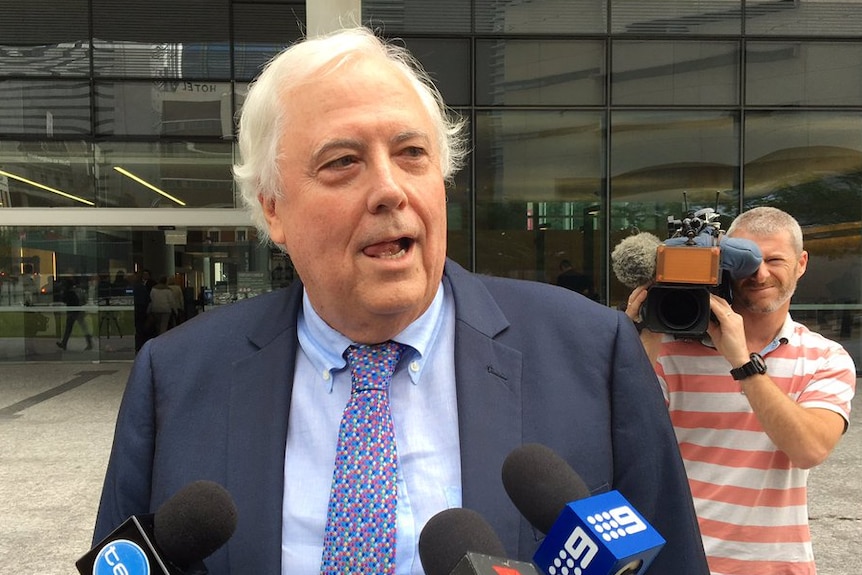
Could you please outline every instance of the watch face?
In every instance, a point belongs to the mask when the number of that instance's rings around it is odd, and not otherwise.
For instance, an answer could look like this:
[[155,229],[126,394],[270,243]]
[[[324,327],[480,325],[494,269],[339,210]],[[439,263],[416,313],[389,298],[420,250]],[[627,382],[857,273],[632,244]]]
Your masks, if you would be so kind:
[[756,373],[761,374],[766,373],[767,367],[763,358],[759,354],[753,353],[750,357],[751,363]]

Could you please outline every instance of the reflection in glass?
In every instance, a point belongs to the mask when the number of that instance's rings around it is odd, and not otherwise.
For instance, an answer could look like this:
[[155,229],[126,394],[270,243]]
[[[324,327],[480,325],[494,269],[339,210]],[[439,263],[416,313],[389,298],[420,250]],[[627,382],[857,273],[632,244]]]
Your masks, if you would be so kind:
[[746,33],[752,35],[813,35],[836,36],[857,36],[862,28],[862,13],[857,2],[853,1],[840,2],[836,1],[808,0],[779,1],[771,0],[746,0],[745,5],[746,20],[745,25]]
[[418,33],[423,32],[437,33],[441,32],[465,34],[471,31],[470,2],[463,0],[436,0],[432,2],[409,0],[363,0],[361,4],[362,12],[362,22],[374,29],[381,29],[387,34]]
[[742,11],[742,0],[610,0],[612,18],[611,31],[615,33],[650,34],[681,34],[722,35],[737,34],[741,33]]
[[95,86],[96,94],[96,130],[99,135],[215,136],[229,138],[232,134],[232,88],[230,83],[206,81],[161,80],[141,82],[97,82]]
[[475,31],[479,33],[554,34],[596,34],[605,33],[607,28],[607,11],[606,2],[597,2],[593,0],[576,0],[529,2],[501,2],[497,0],[475,0]]
[[[10,40],[7,36],[0,39],[5,45],[0,45],[0,77],[5,76],[14,77],[28,76],[79,77],[88,78],[90,73],[90,44],[88,39],[51,44],[32,44],[32,37],[29,42],[18,44],[9,44]],[[4,6],[4,18],[9,16]]]
[[176,207],[183,204],[189,207],[234,208],[233,180],[231,175],[232,145],[228,142],[186,142],[135,143],[101,143],[97,145],[96,151],[99,168],[98,193],[100,205],[106,207]]
[[605,45],[604,41],[520,40],[476,40],[476,97],[478,105],[603,105],[605,89]]
[[613,43],[611,87],[612,105],[730,105],[738,103],[738,42],[682,41],[638,41],[618,40]]
[[168,277],[182,288],[184,306],[172,325],[211,309],[290,285],[296,276],[289,258],[278,250],[271,250],[261,245],[253,228],[192,228],[166,231],[142,228],[68,226],[0,228],[0,361],[86,361],[129,360],[135,357],[136,331],[142,325],[136,325],[131,277],[133,273],[148,270],[153,278]]
[[92,132],[90,105],[90,86],[87,78],[78,80],[0,80],[0,134],[11,136],[19,136],[52,138],[56,136],[87,136]]
[[84,207],[93,206],[95,200],[92,181],[93,159],[91,144],[76,140],[55,141],[0,141],[0,208],[41,207]]
[[404,40],[404,44],[434,81],[448,106],[462,106],[471,104],[470,68],[471,58],[469,41],[465,39],[413,38]]
[[[619,112],[612,113],[611,128],[611,176],[610,189],[611,205],[610,250],[633,231],[651,232],[661,240],[668,237],[668,215],[678,219],[686,216],[686,211],[710,207],[717,210],[723,217],[719,220],[724,230],[737,212],[739,197],[737,152],[739,146],[737,121],[734,114],[723,112]],[[628,296],[628,289],[614,279],[611,283],[611,303],[618,303]]]
[[764,204],[777,207],[792,214],[802,224],[805,248],[809,254],[808,269],[799,283],[791,305],[792,316],[822,334],[843,344],[858,363],[862,360],[862,341],[858,336],[862,310],[860,287],[862,283],[862,136],[862,112],[750,112],[746,117],[745,209]]
[[757,42],[751,41],[746,44],[746,103],[750,105],[810,106],[825,105],[862,105],[862,44],[840,42]]
[[559,273],[562,260],[568,260],[578,272],[588,277],[587,284],[595,292],[601,284],[601,247],[598,215],[603,191],[603,114],[599,112],[494,111],[477,114],[476,124],[477,140],[474,156],[477,186],[476,224],[477,270],[483,273],[553,282]]

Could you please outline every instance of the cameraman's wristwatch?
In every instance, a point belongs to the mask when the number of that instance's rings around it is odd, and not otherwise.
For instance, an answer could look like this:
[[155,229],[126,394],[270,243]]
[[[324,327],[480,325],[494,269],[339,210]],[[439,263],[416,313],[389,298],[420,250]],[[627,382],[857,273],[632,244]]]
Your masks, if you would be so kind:
[[750,353],[750,361],[740,367],[730,370],[730,372],[734,380],[742,380],[757,374],[765,374],[767,370],[767,366],[762,356],[757,353]]

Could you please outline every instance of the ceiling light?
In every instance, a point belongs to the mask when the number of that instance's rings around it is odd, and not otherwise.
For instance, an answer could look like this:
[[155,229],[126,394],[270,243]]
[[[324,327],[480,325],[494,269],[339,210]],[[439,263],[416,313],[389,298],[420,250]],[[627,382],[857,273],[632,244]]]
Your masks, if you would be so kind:
[[114,170],[146,187],[159,194],[167,198],[181,206],[185,206],[187,204],[141,178],[122,168],[114,165]]
[[11,173],[0,169],[0,174],[7,177],[38,188],[76,201],[91,206],[95,206],[94,202],[82,198],[45,185]]

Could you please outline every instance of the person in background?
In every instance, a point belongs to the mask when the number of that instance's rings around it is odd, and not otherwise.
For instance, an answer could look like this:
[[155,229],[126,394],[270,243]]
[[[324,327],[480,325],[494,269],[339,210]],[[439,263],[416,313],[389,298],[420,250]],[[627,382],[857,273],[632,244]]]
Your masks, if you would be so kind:
[[171,291],[174,299],[173,306],[173,312],[170,319],[169,326],[174,327],[185,321],[185,300],[182,287],[178,284],[175,276],[167,277],[167,286]]
[[[298,278],[287,288],[217,308],[147,343],[137,357],[122,401],[94,534],[99,541],[131,514],[150,512],[188,482],[205,478],[224,485],[237,503],[239,523],[230,541],[205,561],[210,574],[423,574],[416,543],[428,519],[448,507],[469,507],[490,522],[510,555],[527,561],[538,546],[534,531],[509,500],[501,482],[501,467],[508,454],[523,443],[540,442],[560,454],[596,493],[617,488],[668,541],[649,573],[703,575],[707,569],[688,484],[658,382],[634,329],[623,314],[553,285],[474,275],[446,257],[446,185],[467,154],[462,122],[450,114],[434,86],[405,49],[383,41],[363,27],[297,43],[272,60],[250,88],[239,123],[240,162],[233,170],[258,231],[289,254]],[[369,395],[386,431],[386,497],[380,525],[365,536],[364,559],[348,566],[339,559],[352,535],[339,530],[346,517],[372,515],[372,506],[339,493],[360,471],[345,472],[339,428],[349,429],[355,418],[343,411]],[[370,432],[355,435],[354,440],[379,439]],[[338,506],[357,506],[343,515]],[[351,398],[352,378],[358,399]]]
[[86,339],[85,351],[91,350],[93,346],[90,328],[86,320],[86,313],[80,308],[87,303],[87,290],[86,285],[82,285],[82,279],[76,276],[68,275],[60,280],[59,284],[62,290],[62,302],[67,306],[65,327],[61,341],[56,342],[57,347],[65,351],[73,331],[74,325],[78,324]]
[[136,353],[142,348],[145,342],[153,336],[154,326],[154,322],[150,322],[150,293],[143,281],[140,273],[135,272],[129,275],[129,284],[132,290],[134,313],[135,337],[135,349]]
[[126,275],[124,270],[118,270],[115,274],[114,280],[111,284],[111,295],[121,297],[126,295],[126,289],[129,285],[129,280]]
[[170,325],[170,319],[176,311],[176,303],[174,294],[167,284],[167,277],[161,276],[159,280],[150,291],[150,302],[149,313],[155,317],[156,330],[154,335],[158,335],[166,332]]
[[[740,214],[732,223],[726,235],[756,242],[764,258],[756,274],[732,283],[733,303],[712,294],[710,308],[714,317],[703,341],[686,340],[642,330],[641,336],[663,386],[692,489],[711,573],[767,573],[771,575],[812,575],[816,572],[808,521],[806,488],[809,469],[823,463],[847,429],[856,380],[856,367],[844,348],[793,320],[789,312],[791,299],[808,263],[801,227],[793,217],[777,208],[759,207]],[[637,322],[649,288],[637,287],[630,295],[625,313]]]

